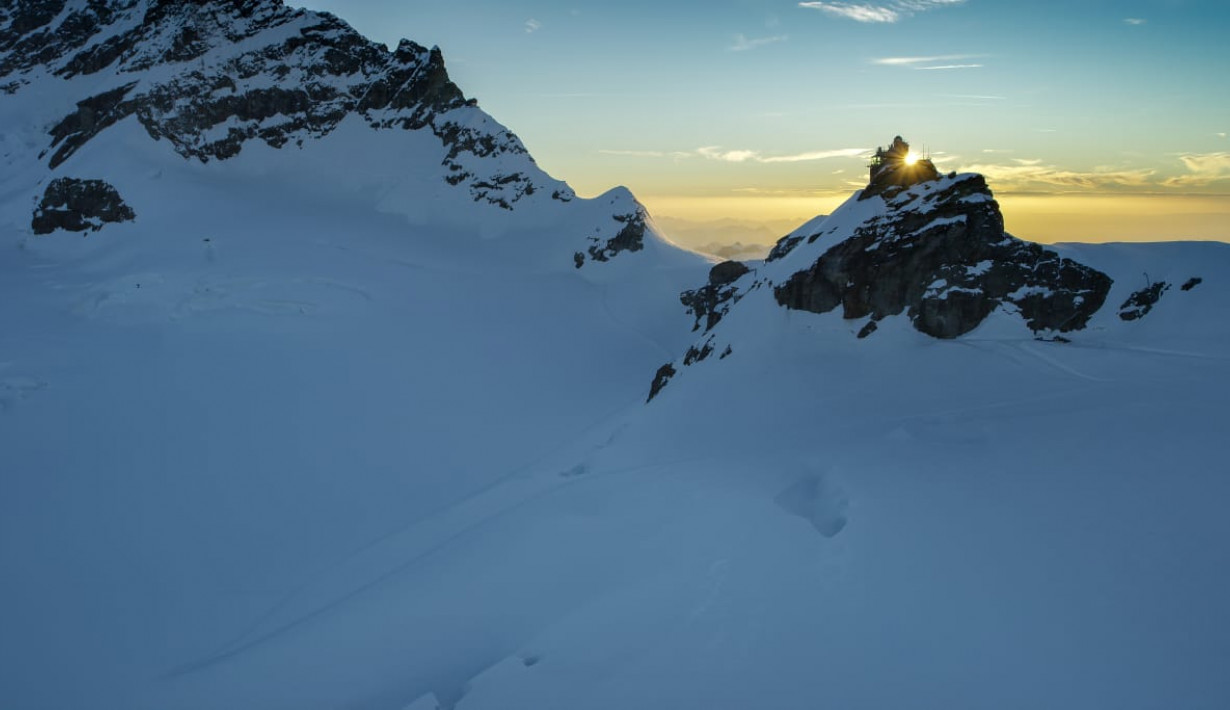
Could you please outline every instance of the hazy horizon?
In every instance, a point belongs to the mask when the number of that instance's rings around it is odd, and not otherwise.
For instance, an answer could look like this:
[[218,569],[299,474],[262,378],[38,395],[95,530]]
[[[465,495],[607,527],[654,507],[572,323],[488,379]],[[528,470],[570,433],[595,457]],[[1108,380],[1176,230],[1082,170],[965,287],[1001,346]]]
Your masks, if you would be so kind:
[[[1006,230],[1015,236],[1042,243],[1080,242],[1205,241],[1230,241],[1230,197],[1218,195],[1122,195],[1063,193],[1050,195],[994,191],[1002,208]],[[744,243],[770,244],[816,215],[828,214],[853,194],[854,189],[844,194],[813,198],[708,198],[663,196],[639,197],[671,240],[693,249],[721,239],[704,236],[701,226],[730,221],[741,224],[749,234],[757,230],[774,234],[772,241],[744,239]],[[815,207],[811,214],[803,211],[808,207]],[[989,184],[995,190],[994,179]]]

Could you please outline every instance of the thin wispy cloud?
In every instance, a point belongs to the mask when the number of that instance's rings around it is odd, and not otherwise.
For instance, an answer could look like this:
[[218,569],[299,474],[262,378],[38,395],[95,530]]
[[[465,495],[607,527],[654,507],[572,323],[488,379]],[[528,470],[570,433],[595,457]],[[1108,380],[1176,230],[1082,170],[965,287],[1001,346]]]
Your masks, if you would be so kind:
[[602,149],[597,152],[606,155],[627,157],[650,158],[674,158],[674,159],[695,157],[694,153],[683,151],[664,151],[630,150]]
[[896,111],[919,110],[930,110],[936,108],[939,104],[929,102],[927,103],[878,103],[856,104],[841,104],[831,107],[835,110],[854,111],[879,111],[892,110]]
[[947,98],[988,101],[1000,101],[1007,100],[1007,97],[1002,96],[988,95],[953,94],[939,94],[940,97]]
[[758,158],[758,162],[769,163],[785,163],[804,162],[837,158],[859,157],[867,153],[868,150],[857,148],[807,152],[792,155]]
[[1079,190],[1130,190],[1169,188],[1199,188],[1230,183],[1230,152],[1186,153],[1175,156],[1186,172],[1182,174],[1165,177],[1169,170],[1161,171],[1151,168],[1130,169],[1119,166],[1099,166],[1087,172],[1065,169],[1038,159],[1012,159],[1006,163],[961,164],[960,171],[981,173],[1005,191],[1025,191],[1062,189]]
[[[873,59],[872,63],[878,65],[908,68],[915,70],[941,70],[981,68],[982,63],[970,63],[966,60],[981,58],[986,55],[959,54],[959,55],[918,56],[896,57],[885,57]],[[992,98],[1003,98],[1001,97],[988,97]]]
[[840,3],[836,2],[800,2],[799,7],[821,10],[828,14],[865,23],[890,23],[897,22],[901,17],[900,13],[891,8],[872,5]]
[[611,94],[599,92],[557,92],[555,93],[538,93],[531,95],[538,98],[589,98],[615,96],[622,94]]
[[848,157],[858,157],[866,154],[868,149],[860,148],[848,148],[807,152],[789,155],[771,156],[764,156],[759,151],[745,150],[724,150],[719,147],[712,146],[699,148],[696,152],[702,157],[719,161],[737,163],[752,162],[766,164],[772,164],[802,162]]
[[1123,188],[1139,188],[1155,185],[1154,177],[1157,172],[1151,169],[1130,170],[1103,168],[1092,171],[1080,171],[1068,170],[1036,160],[1015,159],[1012,164],[985,164],[963,165],[960,172],[974,172],[982,174],[1006,191],[1015,191],[1042,188],[1050,189],[1061,188],[1089,190]]
[[602,155],[658,159],[681,159],[696,158],[731,163],[781,164],[824,160],[839,158],[861,158],[869,155],[869,150],[864,148],[846,148],[811,151],[784,155],[765,155],[759,151],[743,149],[726,149],[720,146],[705,146],[692,151],[666,151],[646,150],[602,149],[598,151]]
[[1147,23],[1147,20],[1140,18],[1124,18],[1123,22],[1128,25],[1137,26],[1143,25]]
[[524,27],[525,33],[531,34],[541,29],[542,25],[540,22],[534,19],[530,19],[525,22]]
[[737,34],[734,39],[734,43],[727,50],[738,52],[752,50],[761,47],[787,41],[788,37],[783,35],[755,38],[748,38],[742,34]]
[[714,146],[697,148],[697,154],[706,158],[726,162],[741,163],[756,159],[759,155],[757,152],[749,150],[723,150],[719,147]]
[[913,66],[918,65],[961,60],[975,58],[981,55],[958,54],[956,55],[918,56],[900,57],[889,57],[877,58],[872,60],[874,64],[894,66]]
[[1184,154],[1179,156],[1179,160],[1183,163],[1189,174],[1176,177],[1166,180],[1164,184],[1170,187],[1183,187],[1204,186],[1216,182],[1230,180],[1230,152],[1217,152],[1200,154]]
[[867,23],[894,23],[920,12],[963,4],[966,0],[893,0],[874,2],[854,2],[839,0],[818,0],[798,3],[798,7],[819,10],[832,16]]
[[826,190],[821,190],[813,188],[774,188],[752,187],[740,187],[731,189],[730,192],[741,195],[754,196],[797,197],[812,197],[826,195],[832,191]]
[[[959,172],[978,172],[994,183],[996,192],[1015,193],[1101,192],[1106,193],[1159,193],[1167,188],[1197,188],[1230,183],[1230,153],[1189,153],[1175,156],[1187,171],[1184,175],[1172,176],[1175,171],[1151,167],[1130,167],[1122,165],[1099,165],[1090,170],[1071,170],[1039,158],[1009,158],[1014,149],[984,148],[980,156],[967,162],[956,159],[943,159],[956,162],[953,167]],[[931,158],[939,165],[942,159]]]

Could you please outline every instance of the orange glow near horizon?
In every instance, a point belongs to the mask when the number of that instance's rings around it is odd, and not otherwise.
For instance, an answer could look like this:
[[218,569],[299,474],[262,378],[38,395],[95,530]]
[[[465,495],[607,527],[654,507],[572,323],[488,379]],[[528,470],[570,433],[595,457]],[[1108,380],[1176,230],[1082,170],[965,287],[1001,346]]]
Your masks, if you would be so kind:
[[1016,195],[1010,194],[997,195],[1004,217],[1006,231],[1022,239],[1047,243],[1066,241],[1089,242],[1126,241],[1136,242],[1190,240],[1230,242],[1230,199],[1224,196],[1176,195],[1118,195],[1098,194]]
[[[1197,240],[1230,242],[1230,196],[1067,194],[1042,195],[997,193],[1007,232],[1023,239],[1045,243],[1073,241],[1083,242]],[[638,196],[653,216],[703,223],[727,219],[754,225],[768,225],[782,235],[816,215],[829,214],[849,198],[850,193],[833,193],[808,196],[687,196],[653,195]]]

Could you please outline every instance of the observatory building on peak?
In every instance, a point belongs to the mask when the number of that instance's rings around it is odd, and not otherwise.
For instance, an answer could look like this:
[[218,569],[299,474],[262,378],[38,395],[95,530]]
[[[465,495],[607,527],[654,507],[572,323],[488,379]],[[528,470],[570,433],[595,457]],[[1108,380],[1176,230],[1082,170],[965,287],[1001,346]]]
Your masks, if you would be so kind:
[[889,187],[906,187],[922,182],[937,179],[940,175],[931,160],[912,151],[909,144],[900,136],[896,136],[888,148],[877,148],[869,166],[869,184],[865,194],[877,194]]

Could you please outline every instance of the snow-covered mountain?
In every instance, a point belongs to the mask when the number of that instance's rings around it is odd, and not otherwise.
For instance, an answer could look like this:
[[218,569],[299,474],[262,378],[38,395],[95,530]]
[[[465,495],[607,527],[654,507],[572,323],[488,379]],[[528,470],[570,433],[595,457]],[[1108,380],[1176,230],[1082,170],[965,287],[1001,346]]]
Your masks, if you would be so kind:
[[1224,708],[1230,701],[1230,571],[1223,408],[1228,397],[1230,248],[1223,244],[1069,245],[1045,249],[1005,235],[996,202],[981,176],[953,175],[863,192],[783,238],[766,261],[715,263],[670,245],[626,189],[585,200],[535,166],[522,144],[449,81],[440,52],[406,42],[390,53],[330,15],[291,9],[274,0],[0,0],[0,650],[0,708],[414,708]]

